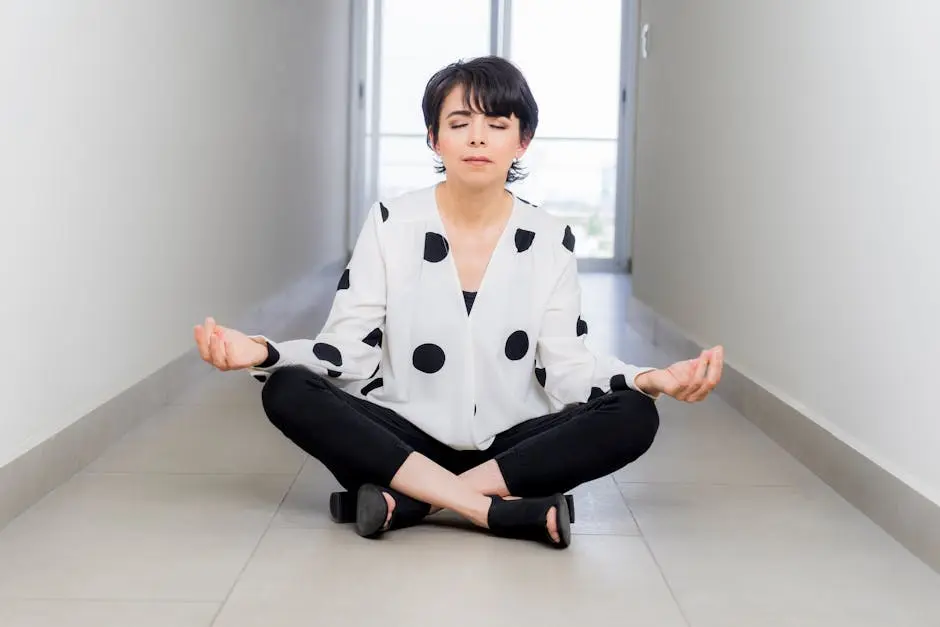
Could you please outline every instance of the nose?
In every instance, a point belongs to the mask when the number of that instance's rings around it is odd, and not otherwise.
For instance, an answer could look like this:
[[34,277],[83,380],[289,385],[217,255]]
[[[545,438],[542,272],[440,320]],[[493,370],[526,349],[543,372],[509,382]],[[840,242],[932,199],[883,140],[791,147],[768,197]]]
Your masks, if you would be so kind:
[[469,126],[470,126],[469,142],[471,146],[486,146],[486,122],[483,116],[474,116],[474,117]]

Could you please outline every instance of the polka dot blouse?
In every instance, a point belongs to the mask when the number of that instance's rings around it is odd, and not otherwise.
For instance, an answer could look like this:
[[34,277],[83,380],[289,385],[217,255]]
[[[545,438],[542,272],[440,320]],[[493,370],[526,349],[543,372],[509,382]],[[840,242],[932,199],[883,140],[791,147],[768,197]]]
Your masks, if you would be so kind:
[[652,368],[642,368],[591,351],[584,342],[589,326],[581,316],[581,296],[575,253],[575,238],[568,224],[515,196],[511,216],[495,248],[477,293],[463,292],[431,186],[373,205],[340,280],[325,326],[315,338],[276,342],[268,337],[269,358],[249,373],[261,381],[278,368],[297,364],[323,376],[351,394],[392,409],[436,439],[456,449],[488,448],[495,435],[521,422],[619,389],[636,388],[635,377]]

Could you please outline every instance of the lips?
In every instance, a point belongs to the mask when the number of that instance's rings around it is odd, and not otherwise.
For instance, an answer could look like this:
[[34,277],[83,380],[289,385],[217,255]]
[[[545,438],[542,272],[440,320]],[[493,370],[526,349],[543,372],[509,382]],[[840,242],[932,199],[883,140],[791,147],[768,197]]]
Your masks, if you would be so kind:
[[491,163],[490,159],[483,157],[468,157],[463,160],[471,163]]

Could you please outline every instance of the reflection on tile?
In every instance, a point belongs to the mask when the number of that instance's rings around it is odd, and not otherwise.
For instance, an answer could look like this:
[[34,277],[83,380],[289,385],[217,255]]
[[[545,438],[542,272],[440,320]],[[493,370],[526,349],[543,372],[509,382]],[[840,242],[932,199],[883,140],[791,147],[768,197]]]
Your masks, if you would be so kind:
[[573,534],[594,534],[639,535],[634,519],[612,477],[608,476],[579,486],[572,491],[575,501],[575,514],[576,521],[572,528]]
[[642,482],[665,483],[678,482],[712,484],[761,485],[818,485],[818,479],[809,471],[753,425],[731,410],[720,398],[714,397],[700,403],[683,403],[670,398],[662,398],[657,402],[661,419],[660,429],[654,444],[644,456],[614,475],[617,482]]
[[263,413],[261,398],[262,384],[243,371],[221,372],[204,363],[204,368],[211,370],[197,384],[186,388],[175,398],[170,399],[170,404],[187,405],[214,406],[239,406],[251,408]]
[[227,405],[212,406],[190,405],[169,405],[112,448],[89,467],[89,471],[102,472],[229,473],[256,473],[297,474],[307,455],[289,440],[269,422],[264,412],[249,406]]

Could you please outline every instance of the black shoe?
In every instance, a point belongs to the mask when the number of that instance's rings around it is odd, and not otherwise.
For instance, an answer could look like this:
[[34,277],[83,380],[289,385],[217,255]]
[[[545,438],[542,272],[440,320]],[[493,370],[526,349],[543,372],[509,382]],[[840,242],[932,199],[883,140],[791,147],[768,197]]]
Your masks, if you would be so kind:
[[338,491],[330,494],[329,505],[331,519],[334,523],[341,524],[355,522],[356,518],[356,509],[357,501],[356,494],[345,491]]
[[[570,519],[567,499],[561,493],[549,497],[527,498],[508,500],[497,497],[492,499],[487,521],[490,530],[494,535],[511,538],[536,540],[557,548],[567,548],[571,542]],[[559,541],[555,541],[548,532],[546,520],[548,512],[553,506],[555,510],[555,518]]]
[[[376,538],[386,531],[393,529],[399,529],[419,524],[430,512],[430,505],[418,501],[389,488],[383,488],[373,484],[363,484],[357,492],[355,516],[356,530],[359,535],[366,538]],[[396,503],[387,527],[385,521],[389,519],[388,506],[384,493],[390,494]]]
[[[331,518],[336,524],[343,524],[355,522],[357,517],[357,494],[345,491],[331,492],[329,505]],[[575,524],[575,504],[573,494],[564,495],[568,505],[570,523]],[[401,502],[396,497],[396,503]]]

